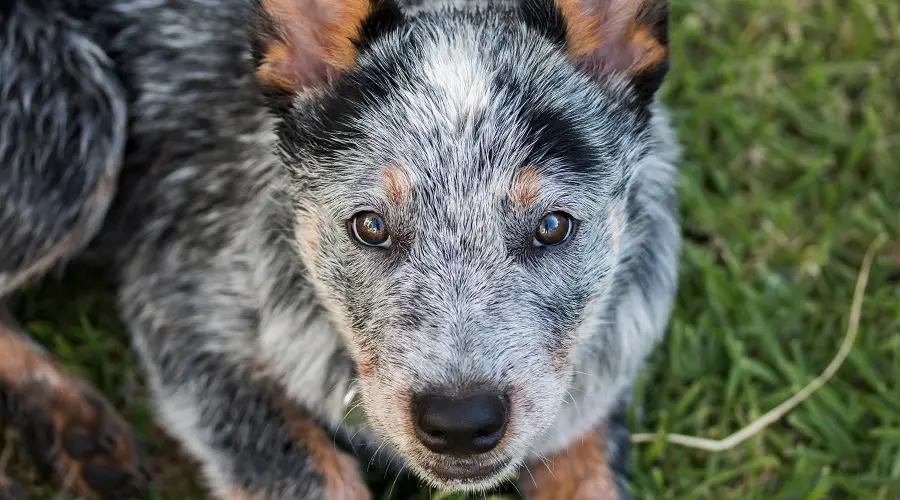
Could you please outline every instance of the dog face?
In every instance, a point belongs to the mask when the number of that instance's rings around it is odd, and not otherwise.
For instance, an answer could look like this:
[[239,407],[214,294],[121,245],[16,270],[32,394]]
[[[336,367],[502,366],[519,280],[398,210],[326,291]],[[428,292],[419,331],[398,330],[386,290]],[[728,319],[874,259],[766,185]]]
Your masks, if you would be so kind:
[[373,427],[401,453],[420,476],[441,488],[477,490],[493,486],[518,466],[536,440],[550,430],[574,371],[572,360],[583,328],[592,325],[610,289],[627,229],[625,211],[629,184],[649,147],[651,99],[665,71],[664,17],[657,12],[651,24],[639,25],[639,2],[621,0],[573,2],[530,0],[500,9],[423,11],[411,16],[388,2],[264,0],[258,4],[254,48],[258,64],[257,77],[279,119],[280,153],[290,174],[297,247],[321,301],[340,330],[356,364],[365,407]]

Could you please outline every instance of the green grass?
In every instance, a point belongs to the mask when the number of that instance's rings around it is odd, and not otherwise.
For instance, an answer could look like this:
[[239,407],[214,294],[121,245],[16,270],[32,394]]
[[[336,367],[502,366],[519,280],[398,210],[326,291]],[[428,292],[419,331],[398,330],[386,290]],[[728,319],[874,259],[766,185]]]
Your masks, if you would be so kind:
[[[854,285],[865,248],[881,232],[891,239],[876,259],[863,309],[860,336],[847,362],[829,384],[775,425],[731,451],[710,453],[658,443],[635,445],[633,492],[639,499],[900,499],[900,112],[900,3],[895,0],[674,0],[671,33],[672,65],[664,93],[685,150],[680,191],[686,237],[679,297],[666,341],[652,356],[637,392],[630,423],[635,432],[671,432],[721,438],[743,427],[808,383],[826,366],[839,347],[847,322]],[[50,282],[31,294],[22,311],[31,330],[63,357],[68,366],[95,381],[125,411],[153,456],[165,489],[156,498],[189,499],[191,470],[151,426],[140,376],[102,293],[84,290],[77,277],[62,285]],[[0,458],[24,484],[35,483],[16,446],[6,446]],[[50,491],[34,489],[34,498],[53,498]]]

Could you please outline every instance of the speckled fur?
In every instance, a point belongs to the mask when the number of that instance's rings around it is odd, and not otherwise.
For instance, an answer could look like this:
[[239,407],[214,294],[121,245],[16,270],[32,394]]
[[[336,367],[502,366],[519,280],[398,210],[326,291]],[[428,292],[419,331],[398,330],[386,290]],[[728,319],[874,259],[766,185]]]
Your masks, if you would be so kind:
[[[612,466],[623,489],[627,467],[627,434],[620,414],[645,356],[663,335],[675,288],[679,235],[674,208],[676,147],[664,111],[625,74],[585,72],[574,65],[548,28],[533,21],[543,2],[418,2],[364,43],[355,68],[315,89],[264,99],[254,82],[247,27],[253,11],[250,0],[70,0],[64,10],[51,0],[37,2],[91,25],[116,74],[97,88],[124,89],[128,112],[128,141],[116,199],[92,248],[118,278],[120,311],[151,383],[161,424],[198,460],[211,490],[221,499],[241,490],[268,499],[325,497],[326,481],[282,410],[285,399],[307,412],[328,431],[346,437],[362,452],[378,451],[391,470],[408,467],[433,485],[468,490],[490,488],[523,463],[562,449],[593,427],[606,425]],[[463,390],[476,386],[510,391],[512,420],[503,444],[479,461],[506,464],[502,474],[476,482],[455,481],[429,473],[429,466],[449,459],[429,453],[411,434],[409,394],[426,389]],[[348,237],[345,220],[365,208],[383,213],[397,241],[387,252],[361,247]],[[114,97],[98,118],[86,119],[86,126],[117,125],[94,133],[100,153],[76,164],[91,180],[117,157],[118,101]],[[571,241],[549,251],[530,247],[531,235],[542,213],[564,209],[580,221]],[[371,427],[358,430],[340,427],[343,397],[352,379],[358,378]],[[530,207],[515,207],[507,199],[516,174],[530,165],[538,168],[542,188]],[[0,215],[0,229],[23,214],[78,213],[81,198],[48,206],[8,206]],[[401,168],[410,181],[407,196],[398,204],[386,193],[382,172],[386,166]],[[5,175],[31,182],[25,147],[5,144],[0,150],[23,155]],[[25,267],[3,255],[0,282],[15,283]],[[57,233],[45,232],[24,241],[58,241]],[[0,64],[19,64],[6,49]]]

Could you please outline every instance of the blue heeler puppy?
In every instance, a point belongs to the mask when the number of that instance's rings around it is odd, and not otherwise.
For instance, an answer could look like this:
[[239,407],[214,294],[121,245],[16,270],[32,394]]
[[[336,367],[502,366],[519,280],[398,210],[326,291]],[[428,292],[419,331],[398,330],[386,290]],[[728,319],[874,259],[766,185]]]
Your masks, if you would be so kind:
[[[92,242],[89,254],[101,258],[116,278],[120,311],[150,381],[160,423],[197,460],[213,497],[222,499],[369,498],[355,453],[393,472],[410,471],[433,487],[482,492],[519,473],[519,488],[527,499],[623,499],[629,466],[622,413],[644,358],[664,334],[675,289],[679,242],[674,189],[677,146],[655,95],[667,71],[667,6],[663,0],[510,0],[506,1],[280,0],[21,0],[4,9],[5,40],[0,56],[3,97],[3,200],[0,206],[0,287],[9,291]],[[144,479],[127,427],[90,387],[68,376],[9,326],[0,337],[0,388],[13,421],[26,430],[37,459],[75,480],[76,489],[120,497]],[[356,392],[366,420],[346,419],[348,394]],[[30,421],[48,422],[38,433]]]

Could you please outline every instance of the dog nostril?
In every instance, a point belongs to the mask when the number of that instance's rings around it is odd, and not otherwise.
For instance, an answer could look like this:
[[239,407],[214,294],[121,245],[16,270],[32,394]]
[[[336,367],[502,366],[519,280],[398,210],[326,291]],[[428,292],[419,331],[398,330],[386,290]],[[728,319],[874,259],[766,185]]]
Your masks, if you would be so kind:
[[498,394],[483,393],[459,397],[451,397],[434,394],[427,394],[416,397],[414,401],[414,425],[417,437],[427,448],[436,453],[461,456],[488,452],[498,445],[504,434],[508,418],[506,403],[504,398]]

